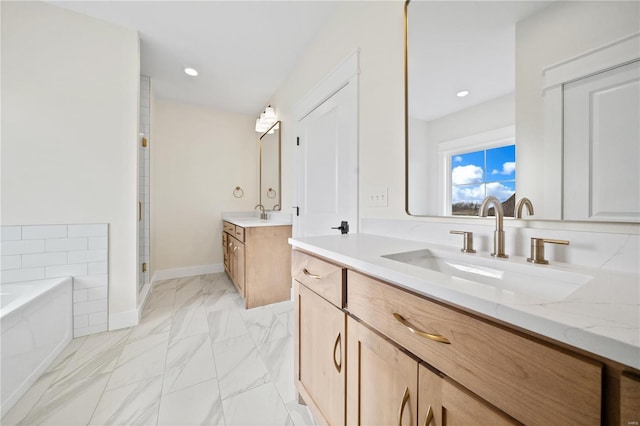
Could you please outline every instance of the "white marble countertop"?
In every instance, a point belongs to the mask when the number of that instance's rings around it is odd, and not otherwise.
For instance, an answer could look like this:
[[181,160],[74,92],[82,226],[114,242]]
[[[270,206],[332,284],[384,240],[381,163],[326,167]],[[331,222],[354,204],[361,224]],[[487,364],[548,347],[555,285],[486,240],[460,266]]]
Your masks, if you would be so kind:
[[268,212],[268,220],[259,219],[259,213],[255,212],[230,212],[228,213],[223,213],[222,218],[223,220],[245,228],[250,227],[257,227],[292,225],[291,216],[292,215],[279,212]]
[[[527,263],[525,258],[513,256],[508,259],[493,259],[488,253],[462,254],[450,247],[421,242],[364,234],[293,238],[289,240],[291,245],[345,265],[368,275],[381,279],[431,298],[507,323],[640,370],[640,278],[637,274],[619,273],[593,268],[576,267],[558,262],[550,265],[535,265]],[[578,277],[580,284],[567,295],[549,299],[523,291],[502,291],[425,268],[382,257],[384,255],[413,251],[431,249],[450,252],[454,256],[473,256],[486,264],[495,265],[495,269],[522,268],[538,277]]]

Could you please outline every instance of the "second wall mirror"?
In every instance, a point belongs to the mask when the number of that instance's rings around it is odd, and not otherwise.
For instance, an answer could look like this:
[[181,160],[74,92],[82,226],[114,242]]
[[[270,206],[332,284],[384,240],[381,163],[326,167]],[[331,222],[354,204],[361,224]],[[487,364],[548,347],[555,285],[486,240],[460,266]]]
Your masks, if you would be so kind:
[[474,216],[483,197],[494,195],[503,202],[505,212],[513,212],[514,198],[529,197],[535,206],[535,219],[640,222],[640,174],[637,164],[640,154],[640,7],[639,1],[423,1],[413,0],[405,4],[406,34],[406,210],[410,215],[431,216]]
[[263,206],[265,210],[277,211],[281,210],[281,122],[277,121],[263,134],[259,138],[260,163],[259,178],[260,196],[259,203]]

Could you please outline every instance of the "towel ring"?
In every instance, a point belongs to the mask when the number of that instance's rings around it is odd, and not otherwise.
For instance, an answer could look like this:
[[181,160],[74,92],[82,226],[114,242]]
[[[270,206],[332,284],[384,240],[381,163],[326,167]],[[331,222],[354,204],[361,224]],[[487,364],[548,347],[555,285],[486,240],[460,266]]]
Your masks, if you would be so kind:
[[269,199],[273,199],[275,198],[277,194],[275,190],[273,188],[269,188],[266,194]]
[[236,187],[233,192],[234,197],[237,198],[241,198],[244,196],[244,192],[241,187],[237,186]]

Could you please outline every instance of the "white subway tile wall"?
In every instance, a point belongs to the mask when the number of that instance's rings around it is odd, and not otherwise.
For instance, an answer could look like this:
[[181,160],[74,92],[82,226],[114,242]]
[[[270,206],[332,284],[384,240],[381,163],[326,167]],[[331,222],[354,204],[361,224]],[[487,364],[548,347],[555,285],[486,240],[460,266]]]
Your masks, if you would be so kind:
[[20,283],[34,280],[69,276],[73,277],[73,297],[74,337],[108,331],[108,224],[72,224],[70,225],[42,225],[4,226],[0,227],[0,283]]

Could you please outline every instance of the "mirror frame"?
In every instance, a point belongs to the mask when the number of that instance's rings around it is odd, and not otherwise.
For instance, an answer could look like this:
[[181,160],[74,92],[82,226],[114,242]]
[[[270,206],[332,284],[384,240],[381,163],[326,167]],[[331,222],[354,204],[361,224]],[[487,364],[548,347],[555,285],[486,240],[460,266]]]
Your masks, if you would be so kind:
[[258,138],[259,147],[259,204],[264,206],[262,199],[262,194],[263,190],[262,185],[263,153],[263,138],[268,135],[269,132],[277,127],[278,135],[277,133],[278,155],[278,178],[277,201],[272,210],[270,211],[281,211],[281,200],[282,178],[282,169],[281,146],[281,131],[282,125],[281,121],[277,121]]
[[405,142],[405,158],[404,163],[405,185],[405,203],[404,210],[407,215],[412,216],[420,217],[422,216],[412,215],[409,210],[409,133],[408,129],[409,125],[408,96],[408,18],[408,7],[411,0],[405,0],[404,7],[403,21],[404,55],[404,68],[403,72],[404,78],[404,120]]

